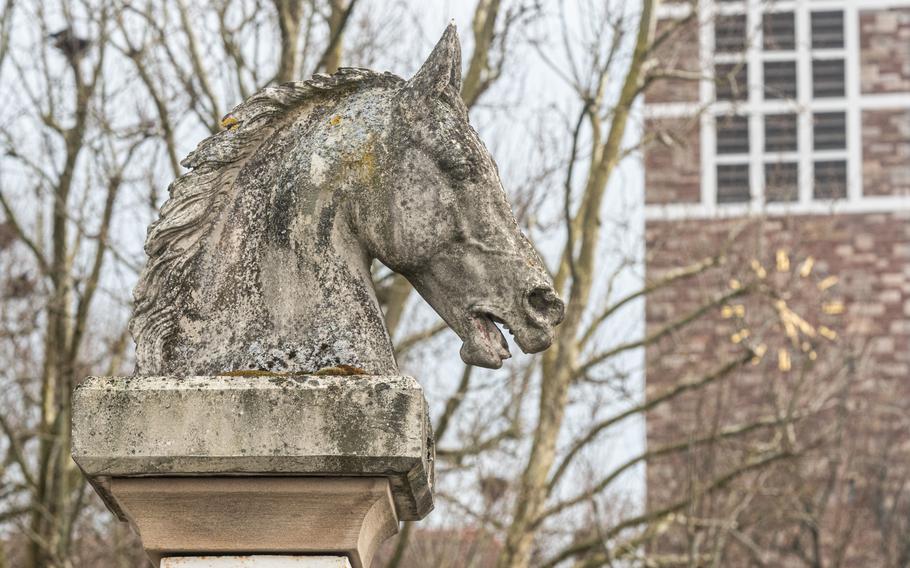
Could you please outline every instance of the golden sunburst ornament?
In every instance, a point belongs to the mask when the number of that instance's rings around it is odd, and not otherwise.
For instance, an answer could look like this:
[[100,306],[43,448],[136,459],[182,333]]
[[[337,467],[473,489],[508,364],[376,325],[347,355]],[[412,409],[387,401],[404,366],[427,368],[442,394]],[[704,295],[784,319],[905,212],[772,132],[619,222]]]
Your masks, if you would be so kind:
[[[750,267],[755,279],[754,287],[758,297],[769,301],[757,304],[758,309],[769,309],[774,317],[760,320],[778,332],[755,334],[747,323],[748,316],[746,303],[732,303],[721,306],[721,316],[725,319],[737,320],[736,331],[730,335],[729,340],[736,345],[742,344],[751,338],[762,341],[751,347],[755,355],[752,361],[756,366],[769,351],[776,356],[778,370],[786,374],[793,368],[795,355],[800,352],[811,361],[817,360],[816,348],[821,341],[833,342],[838,339],[834,319],[847,311],[844,302],[836,297],[837,276],[819,276],[816,261],[811,255],[798,262],[794,262],[788,250],[781,248],[775,251],[772,269],[757,259],[751,259]],[[729,288],[734,291],[743,290],[744,284],[736,278],[729,280]],[[777,344],[770,350],[768,343]]]

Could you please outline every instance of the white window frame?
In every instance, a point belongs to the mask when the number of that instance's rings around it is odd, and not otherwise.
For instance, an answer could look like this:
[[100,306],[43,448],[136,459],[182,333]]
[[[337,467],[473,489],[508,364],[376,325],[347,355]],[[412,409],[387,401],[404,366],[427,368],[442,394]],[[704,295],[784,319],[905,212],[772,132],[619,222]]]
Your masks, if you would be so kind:
[[[658,219],[700,216],[734,216],[752,213],[812,213],[893,211],[910,209],[910,198],[902,196],[864,196],[862,185],[862,111],[906,106],[906,94],[861,94],[859,11],[910,7],[910,0],[865,0],[861,3],[849,0],[746,0],[742,3],[703,1],[699,53],[706,79],[700,81],[698,103],[656,103],[647,105],[645,112],[650,118],[679,117],[700,113],[701,199],[698,204],[651,204],[646,206],[646,217]],[[748,155],[716,154],[715,118],[732,112],[750,116],[750,150]],[[714,15],[744,13],[747,17],[747,26],[751,34],[748,51],[741,54],[714,54]],[[766,202],[764,192],[765,164],[775,161],[797,161],[799,170],[798,200],[790,202]],[[716,165],[746,162],[750,164],[751,199],[749,203],[717,203]],[[797,100],[765,100],[763,90],[764,61],[795,60],[797,64]],[[798,122],[798,152],[766,152],[764,146],[764,115],[795,112]],[[842,199],[813,199],[814,164],[816,160],[844,160],[847,164],[847,196]],[[812,92],[812,59],[843,59],[845,68],[845,97],[814,99]],[[714,64],[748,63],[748,100],[714,102],[716,85],[712,79]],[[767,12],[794,12],[796,28],[796,50],[763,51],[762,15]],[[813,145],[813,115],[817,112],[844,112],[846,116],[846,149],[815,151]],[[842,11],[844,15],[844,48],[811,48],[811,12]],[[684,17],[691,8],[686,5],[665,5],[658,17]]]

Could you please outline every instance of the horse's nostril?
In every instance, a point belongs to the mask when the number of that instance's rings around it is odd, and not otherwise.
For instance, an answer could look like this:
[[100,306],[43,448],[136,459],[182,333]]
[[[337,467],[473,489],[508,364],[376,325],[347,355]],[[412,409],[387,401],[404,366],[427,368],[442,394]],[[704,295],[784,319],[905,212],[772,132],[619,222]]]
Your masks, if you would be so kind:
[[556,295],[550,290],[546,288],[537,288],[528,293],[528,303],[536,310],[540,312],[546,312]]
[[552,288],[546,287],[539,287],[534,289],[528,294],[527,299],[528,305],[539,315],[544,317],[549,322],[553,324],[557,324],[562,320],[564,313],[564,304]]

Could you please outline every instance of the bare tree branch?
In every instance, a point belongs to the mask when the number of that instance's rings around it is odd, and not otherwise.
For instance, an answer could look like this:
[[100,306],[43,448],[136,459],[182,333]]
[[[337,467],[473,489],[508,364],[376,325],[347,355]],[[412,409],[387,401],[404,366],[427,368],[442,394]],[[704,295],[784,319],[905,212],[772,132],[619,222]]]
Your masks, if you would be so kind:
[[703,273],[711,268],[723,264],[725,260],[723,256],[717,255],[694,262],[689,265],[672,270],[656,281],[650,282],[640,289],[624,297],[608,307],[595,318],[580,340],[580,344],[584,345],[588,343],[600,326],[621,308],[636,299],[644,297],[654,292],[691,277]]
[[657,406],[675,398],[686,392],[703,388],[724,378],[753,359],[755,353],[747,352],[705,375],[697,378],[682,379],[663,392],[650,397],[645,401],[596,423],[589,429],[587,434],[573,443],[570,449],[562,459],[548,483],[548,487],[554,487],[565,473],[573,460],[583,448],[587,447],[602,432],[620,422],[632,416],[639,415],[651,410]]
[[1,190],[0,193],[0,206],[3,209],[7,222],[17,237],[31,252],[40,269],[41,273],[47,275],[49,271],[48,263],[43,253],[35,242],[25,232]]
[[[685,497],[663,508],[625,519],[609,528],[601,538],[580,541],[564,549],[542,564],[542,568],[552,568],[567,559],[583,554],[594,553],[591,557],[585,560],[580,566],[588,567],[603,566],[609,563],[611,559],[610,551],[601,551],[597,549],[608,548],[608,541],[627,529],[650,523],[682,510],[691,503],[694,497]],[[797,457],[802,454],[789,451],[774,451],[748,461],[698,488],[696,495],[705,495],[724,488],[736,479],[748,473],[763,469],[774,463]]]
[[651,344],[672,333],[702,318],[709,312],[723,305],[736,298],[748,294],[752,289],[751,285],[742,287],[725,293],[703,304],[694,310],[639,340],[626,342],[596,354],[580,365],[573,373],[573,378],[578,378],[585,375],[594,367],[623,352]]

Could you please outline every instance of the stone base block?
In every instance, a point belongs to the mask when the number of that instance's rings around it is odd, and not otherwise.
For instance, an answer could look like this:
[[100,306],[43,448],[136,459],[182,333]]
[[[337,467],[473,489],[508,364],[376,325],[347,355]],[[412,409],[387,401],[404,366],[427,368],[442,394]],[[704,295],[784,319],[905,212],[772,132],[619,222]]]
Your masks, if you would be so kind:
[[90,377],[75,390],[73,402],[73,458],[111,510],[138,529],[150,556],[174,555],[278,553],[345,554],[356,568],[367,565],[376,545],[396,531],[398,520],[420,520],[432,510],[434,444],[422,390],[414,378],[397,376],[243,376],[203,377]]
[[262,475],[293,476],[387,476],[400,520],[419,520],[432,510],[434,444],[423,391],[415,379],[403,376],[297,376],[141,377],[89,377],[75,390],[73,404],[73,458],[116,514],[116,502],[109,499],[104,485],[112,477]]
[[395,514],[388,481],[384,478],[278,478],[226,477],[160,478],[113,478],[109,490],[140,535],[145,549],[156,564],[164,557],[212,555],[325,555],[330,553],[345,555],[353,568],[369,567],[374,553],[380,544],[398,531],[398,520]]

